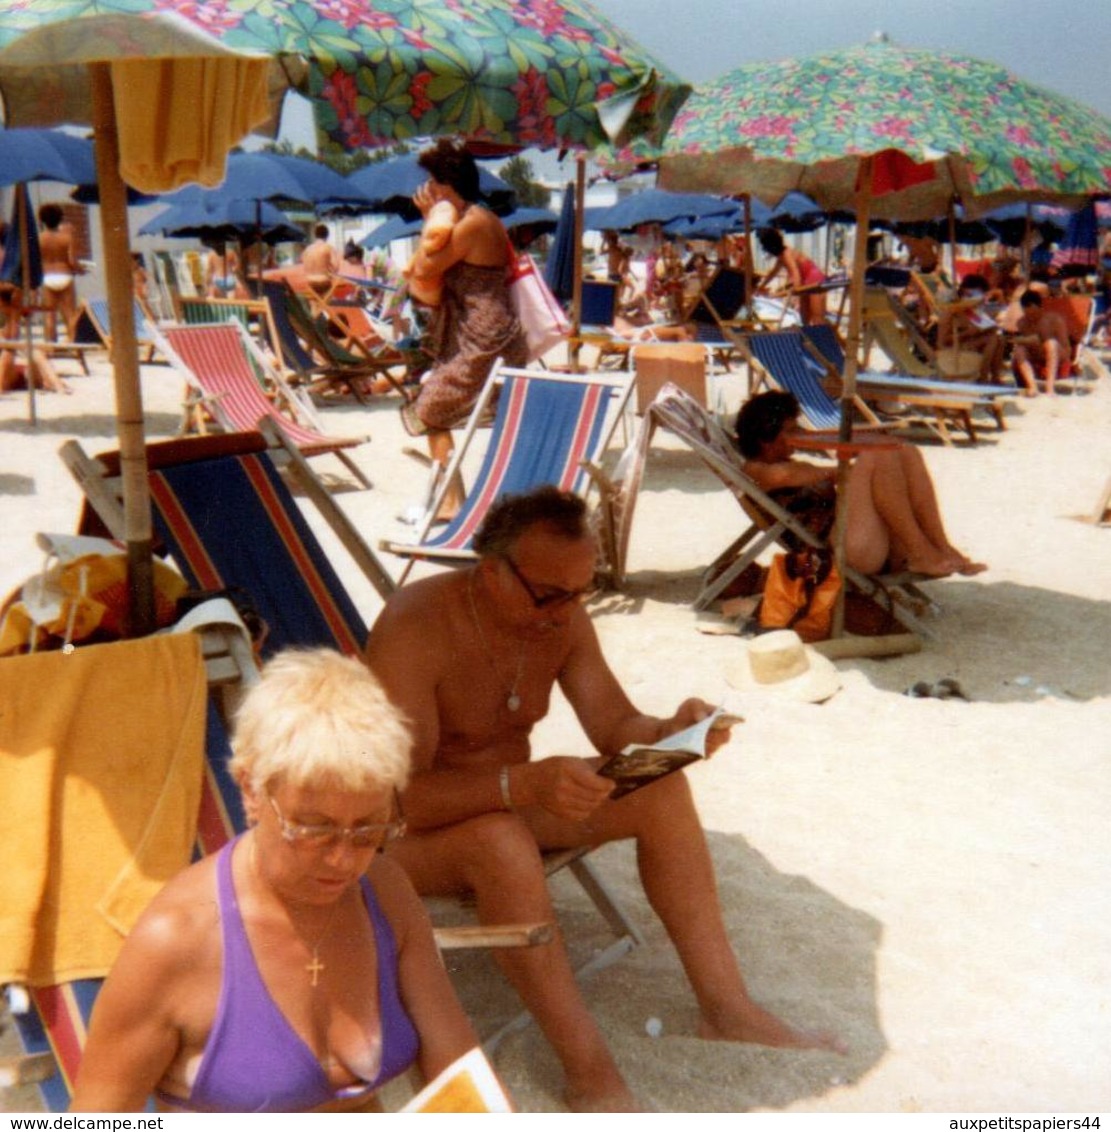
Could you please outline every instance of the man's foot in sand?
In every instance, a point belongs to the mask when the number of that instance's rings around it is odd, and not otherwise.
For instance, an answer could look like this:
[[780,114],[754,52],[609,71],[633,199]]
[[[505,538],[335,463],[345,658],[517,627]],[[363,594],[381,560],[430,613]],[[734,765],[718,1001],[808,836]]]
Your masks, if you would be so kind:
[[796,1028],[754,1003],[750,1003],[734,1019],[710,1022],[704,1015],[699,1026],[698,1036],[706,1040],[740,1042],[763,1045],[775,1048],[813,1049],[827,1050],[841,1054],[847,1053],[847,1047],[843,1041],[833,1034]]
[[565,1091],[564,1100],[569,1111],[585,1113],[618,1112],[640,1113],[647,1111],[626,1087],[615,1092],[585,1095],[573,1093],[569,1090]]
[[568,1076],[564,1092],[564,1100],[569,1110],[575,1112],[645,1112],[611,1060],[609,1066],[599,1066],[591,1074],[576,1078]]

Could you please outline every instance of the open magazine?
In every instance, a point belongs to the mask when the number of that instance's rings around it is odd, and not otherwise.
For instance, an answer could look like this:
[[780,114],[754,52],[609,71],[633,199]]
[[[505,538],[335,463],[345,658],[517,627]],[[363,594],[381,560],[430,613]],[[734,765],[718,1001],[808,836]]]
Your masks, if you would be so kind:
[[399,1112],[410,1113],[509,1113],[515,1110],[481,1049],[476,1047],[452,1063],[405,1105]]
[[684,730],[669,736],[651,745],[631,744],[600,767],[597,773],[618,783],[609,798],[616,799],[707,756],[706,748],[707,738],[711,730],[724,730],[742,721],[742,717],[727,712],[720,707],[704,719]]

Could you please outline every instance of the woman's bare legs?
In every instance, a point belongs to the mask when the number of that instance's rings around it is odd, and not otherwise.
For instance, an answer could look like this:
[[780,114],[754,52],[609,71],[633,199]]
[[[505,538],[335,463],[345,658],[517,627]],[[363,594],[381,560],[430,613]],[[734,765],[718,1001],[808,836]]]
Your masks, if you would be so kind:
[[865,572],[878,572],[889,561],[895,566],[934,576],[943,576],[954,572],[977,573],[986,568],[981,564],[972,562],[952,546],[945,532],[934,487],[920,452],[909,445],[901,445],[898,449],[862,453],[854,463],[849,484],[848,525],[846,540],[846,556],[850,565]]
[[[450,430],[432,430],[427,433],[431,459],[445,470],[450,462],[454,449],[454,445]],[[464,499],[464,492],[461,478],[457,473],[449,485],[441,503],[437,516],[437,520],[450,521],[461,509]]]

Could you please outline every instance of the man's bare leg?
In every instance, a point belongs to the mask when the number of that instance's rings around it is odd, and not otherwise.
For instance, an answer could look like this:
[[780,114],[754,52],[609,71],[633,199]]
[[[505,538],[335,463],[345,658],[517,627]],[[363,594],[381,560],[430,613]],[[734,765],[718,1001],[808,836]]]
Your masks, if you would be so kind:
[[1045,376],[1046,392],[1048,396],[1055,396],[1055,384],[1062,367],[1062,352],[1060,344],[1056,339],[1051,338],[1044,343],[1045,361]]
[[[409,835],[390,848],[391,855],[405,868],[418,892],[429,896],[474,891],[480,921],[485,924],[546,921],[556,922],[535,839],[519,817],[499,812],[425,834]],[[570,1108],[579,1111],[638,1111],[636,1103],[582,997],[563,942],[558,938],[550,944],[529,948],[497,949],[494,957],[555,1050],[565,1072],[565,1098]]]
[[[685,776],[676,773],[615,803],[605,803],[586,824],[589,843],[596,845],[615,840],[635,838],[639,873],[650,903],[661,919],[677,951],[698,1002],[701,1016],[699,1032],[703,1038],[799,1048],[838,1048],[835,1038],[794,1028],[751,1000],[724,924],[711,858]],[[572,836],[576,827],[545,815],[529,815],[530,822],[545,847],[564,847],[582,842]]]
[[1020,379],[1024,387],[1024,395],[1030,397],[1037,396],[1038,392],[1035,370],[1030,357],[1030,353],[1027,347],[1023,345],[1017,345],[1014,350],[1012,364],[1015,375]]

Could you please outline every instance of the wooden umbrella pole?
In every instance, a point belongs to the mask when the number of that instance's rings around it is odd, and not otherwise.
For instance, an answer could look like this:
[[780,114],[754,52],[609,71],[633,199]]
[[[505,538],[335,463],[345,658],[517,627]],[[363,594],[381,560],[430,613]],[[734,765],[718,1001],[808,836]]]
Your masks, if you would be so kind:
[[570,365],[572,371],[579,372],[579,361],[582,303],[583,242],[585,219],[585,155],[578,153],[575,158],[576,166],[573,265],[573,274]]
[[109,63],[89,64],[92,99],[102,237],[110,319],[113,332],[111,363],[113,368],[124,509],[124,536],[127,548],[129,608],[127,635],[134,637],[151,633],[155,626],[154,610],[151,517],[138,353],[134,321],[133,289],[125,187],[119,173],[119,144]]
[[[857,227],[850,284],[850,312],[840,410],[839,438],[845,445],[852,439],[852,425],[861,340],[865,274],[867,266],[867,244],[870,221],[872,174],[872,158],[864,157],[860,164],[856,204]],[[845,578],[845,543],[849,480],[852,456],[847,450],[839,449],[837,481],[837,501],[833,534],[834,559],[840,578]],[[845,585],[842,581],[833,613],[831,635],[836,638],[843,634]]]
[[26,354],[26,379],[27,383],[29,420],[32,425],[37,425],[36,398],[35,390],[36,372],[33,354],[33,334],[32,317],[33,307],[31,301],[32,286],[30,256],[30,242],[28,206],[28,194],[24,184],[18,184],[15,188],[17,199],[18,220],[20,227],[20,248],[22,287],[20,305],[22,312]]

